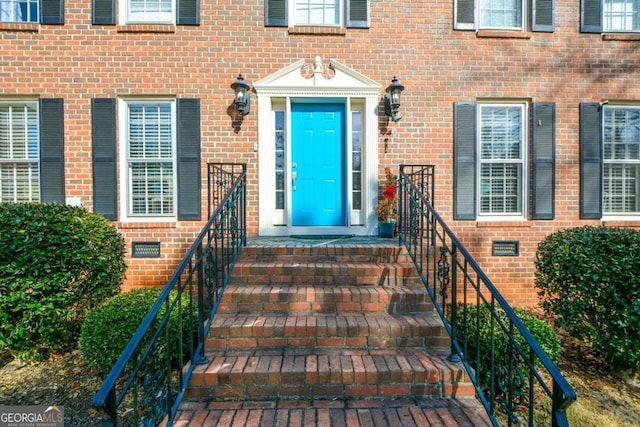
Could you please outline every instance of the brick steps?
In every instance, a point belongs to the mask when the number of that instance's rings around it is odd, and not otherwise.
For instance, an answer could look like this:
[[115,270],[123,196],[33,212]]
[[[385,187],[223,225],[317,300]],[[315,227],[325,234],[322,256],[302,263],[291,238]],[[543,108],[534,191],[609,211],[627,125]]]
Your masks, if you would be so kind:
[[[259,279],[254,276],[248,276],[246,280],[252,282],[247,284],[238,284],[236,279],[229,284],[221,299],[218,309],[218,313],[261,313],[268,312],[289,313],[293,312],[302,313],[321,313],[347,311],[380,312],[394,313],[401,312],[433,312],[433,306],[427,294],[422,286],[370,286],[366,285],[358,286],[339,284],[333,286],[312,284],[307,285],[289,284],[254,284]],[[260,280],[270,281],[273,277],[266,275],[260,276]],[[234,275],[238,272],[234,269]]]
[[437,398],[473,395],[473,388],[466,380],[464,372],[458,364],[451,363],[442,355],[428,355],[419,349],[394,349],[382,350],[303,348],[304,349],[207,351],[208,363],[195,368],[187,394],[190,398],[224,400],[250,399],[254,400],[293,399],[307,398],[312,399],[331,399],[423,397]]
[[[261,244],[249,244],[236,262],[229,282],[222,295],[205,344],[207,363],[195,366],[185,397],[191,400],[184,404],[208,402],[207,407],[258,402],[265,407],[284,407],[277,417],[293,416],[284,406],[288,402],[322,402],[357,406],[359,402],[385,402],[461,398],[472,401],[475,393],[461,365],[448,361],[450,339],[434,310],[429,297],[405,251],[394,242],[375,239],[359,244],[304,242],[281,239],[260,239]],[[184,411],[185,417],[194,416],[188,425],[205,425],[212,412],[203,410],[198,412]],[[367,408],[362,417],[377,417],[375,408]],[[247,413],[230,411],[228,416],[241,417]],[[416,407],[408,405],[401,411],[419,411]],[[289,418],[288,425],[298,425]]]
[[412,314],[388,314],[383,312],[367,313],[350,313],[305,315],[251,314],[219,314],[215,317],[205,346],[212,349],[281,348],[304,347],[358,347],[371,348],[424,347],[446,349],[450,341],[439,320],[434,315]]

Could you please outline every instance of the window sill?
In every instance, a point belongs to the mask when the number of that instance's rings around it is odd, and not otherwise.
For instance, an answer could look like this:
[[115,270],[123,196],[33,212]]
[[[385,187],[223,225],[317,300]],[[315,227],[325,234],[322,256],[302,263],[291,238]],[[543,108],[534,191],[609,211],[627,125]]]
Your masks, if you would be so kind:
[[476,30],[476,37],[481,38],[502,38],[525,39],[531,39],[531,33],[522,31],[517,31],[495,30]]
[[640,228],[640,219],[638,220],[618,220],[610,219],[612,220],[603,219],[602,224],[605,226],[612,227],[635,228]]
[[329,35],[337,35],[342,36],[346,35],[346,29],[342,27],[336,27],[314,26],[298,26],[294,27],[288,27],[288,35],[318,35],[322,36]]
[[640,41],[640,33],[602,33],[602,39],[608,41]]
[[175,26],[168,24],[162,24],[158,25],[154,24],[131,24],[127,25],[117,25],[116,28],[118,33],[175,33]]
[[476,220],[476,228],[490,228],[525,227],[527,228],[532,226],[532,221],[522,220]]
[[168,228],[173,229],[177,228],[177,223],[175,220],[166,222],[161,222],[151,220],[147,222],[139,221],[141,222],[128,222],[118,221],[117,226],[120,229],[132,230],[133,229],[153,229]]
[[6,31],[29,32],[38,32],[39,30],[40,24],[36,23],[16,22],[0,22],[0,31]]

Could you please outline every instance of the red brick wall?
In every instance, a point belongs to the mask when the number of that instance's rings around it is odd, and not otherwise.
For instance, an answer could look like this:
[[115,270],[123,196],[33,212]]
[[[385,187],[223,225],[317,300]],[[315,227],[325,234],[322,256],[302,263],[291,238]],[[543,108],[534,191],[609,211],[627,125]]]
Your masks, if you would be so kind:
[[[286,28],[264,28],[263,0],[201,2],[200,26],[92,26],[90,0],[67,0],[64,25],[0,25],[0,97],[32,95],[65,98],[66,196],[80,196],[85,206],[92,210],[90,98],[159,94],[201,98],[203,194],[203,219],[206,213],[205,163],[224,161],[249,163],[249,227],[252,234],[257,233],[257,114],[256,102],[236,134],[227,111],[233,97],[229,86],[240,71],[251,84],[302,58],[310,64],[318,54],[326,63],[331,57],[386,86],[395,74],[406,88],[401,107],[402,122],[390,125],[398,130],[394,139],[391,134],[380,134],[381,169],[403,162],[436,164],[436,207],[511,302],[523,306],[537,301],[533,281],[533,259],[538,242],[552,231],[574,226],[601,222],[579,220],[579,140],[578,103],[605,100],[640,100],[640,41],[605,41],[600,34],[579,34],[580,1],[556,1],[556,28],[554,33],[527,33],[529,38],[483,37],[473,31],[453,31],[453,1],[427,1],[413,2],[371,1],[371,29],[348,29],[339,35],[289,34]],[[480,98],[513,98],[555,103],[557,119],[556,219],[552,221],[527,221],[519,224],[452,222],[453,102]],[[162,241],[162,259],[128,259],[127,287],[164,284],[203,224],[180,222],[166,226],[159,224],[130,225],[118,224],[128,243],[137,240]],[[520,240],[520,257],[491,257],[491,241],[495,240]]]

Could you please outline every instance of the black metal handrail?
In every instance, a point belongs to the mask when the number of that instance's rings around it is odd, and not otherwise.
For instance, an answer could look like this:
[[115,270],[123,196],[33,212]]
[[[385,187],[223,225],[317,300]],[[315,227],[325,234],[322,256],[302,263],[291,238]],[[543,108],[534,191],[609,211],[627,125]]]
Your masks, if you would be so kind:
[[[538,425],[569,426],[565,410],[576,400],[576,393],[511,307],[433,207],[434,181],[434,165],[401,165],[399,180],[399,207],[398,230],[400,244],[407,248],[446,328],[451,337],[451,360],[462,362],[478,396],[494,425]],[[480,342],[490,342],[489,349]]]
[[92,406],[102,414],[102,426],[156,426],[165,420],[169,426],[177,412],[192,373],[197,365],[205,363],[204,342],[222,293],[239,252],[246,244],[246,165],[229,163],[208,164],[209,196],[208,205],[209,217],[208,221],[129,342],[92,401]]

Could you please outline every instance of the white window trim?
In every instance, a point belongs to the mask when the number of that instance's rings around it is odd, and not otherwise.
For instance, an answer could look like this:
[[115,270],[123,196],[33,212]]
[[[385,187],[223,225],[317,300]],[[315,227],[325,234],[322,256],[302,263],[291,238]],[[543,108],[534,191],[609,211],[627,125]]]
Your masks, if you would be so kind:
[[520,0],[521,6],[521,25],[517,27],[481,26],[481,18],[482,4],[483,0],[477,0],[477,4],[475,7],[475,16],[476,26],[478,30],[490,30],[513,31],[525,31],[527,27],[527,8],[528,4],[529,4],[527,0]]
[[288,22],[293,22],[295,27],[303,27],[307,26],[316,27],[344,27],[345,17],[345,0],[336,0],[338,3],[337,10],[338,18],[338,22],[334,24],[314,24],[300,23],[296,22],[296,0],[288,0]]
[[171,0],[171,14],[159,14],[161,13],[147,15],[147,18],[143,19],[135,19],[131,17],[130,8],[130,0],[119,0],[118,8],[119,10],[119,25],[144,24],[163,24],[174,25],[176,21],[176,16],[177,0]]
[[[631,220],[635,221],[640,220],[640,212],[629,212],[629,213],[605,211],[605,206],[604,201],[605,193],[604,180],[605,182],[604,165],[607,164],[621,165],[623,164],[638,165],[640,160],[607,160],[604,156],[604,146],[605,142],[604,137],[604,111],[601,119],[603,122],[601,127],[602,133],[601,137],[602,161],[602,180],[601,184],[602,188],[601,195],[602,193],[602,221],[627,221]],[[603,109],[633,109],[640,110],[640,105],[634,104],[627,105],[618,105],[604,106]],[[636,185],[640,186],[640,176],[639,181]],[[640,190],[638,196],[640,198]]]
[[[522,221],[527,220],[528,216],[529,200],[528,192],[529,172],[528,163],[529,141],[529,102],[478,102],[476,121],[477,164],[476,179],[476,214],[477,221]],[[482,143],[481,138],[481,111],[484,106],[497,107],[505,106],[507,107],[520,106],[523,111],[522,135],[523,141],[521,148],[521,160],[507,160],[500,163],[512,163],[521,164],[520,189],[520,198],[521,212],[510,214],[506,213],[500,214],[491,213],[487,214],[481,212],[481,196],[480,192],[481,180],[481,168],[482,160],[481,147]]]
[[[609,28],[607,27],[608,23],[608,18],[605,13],[607,13],[606,8],[609,3],[611,3],[606,0],[601,0],[602,27],[604,32],[619,33],[636,33],[640,32],[640,22],[638,24],[638,28],[634,29],[625,29]],[[640,17],[637,19],[640,21]],[[640,8],[640,5],[637,6]],[[640,11],[637,12],[640,13]]]
[[[177,222],[178,205],[177,192],[178,187],[177,178],[177,141],[176,137],[177,121],[177,117],[176,102],[174,98],[138,98],[132,99],[118,98],[118,121],[119,125],[118,134],[119,170],[119,204],[123,207],[120,211],[120,220],[123,222]],[[159,103],[171,103],[172,127],[172,151],[173,173],[173,186],[174,190],[173,199],[174,213],[167,215],[135,215],[130,213],[131,208],[130,197],[130,175],[128,165],[128,105],[136,104]]]
[[[40,112],[39,103],[37,100],[27,99],[15,100],[8,99],[0,102],[3,105],[22,105],[20,106],[31,105],[36,111],[36,122],[37,148],[36,159],[33,161],[26,159],[15,161],[15,159],[8,159],[5,161],[0,159],[0,162],[5,163],[9,163],[36,164],[38,172],[38,180],[37,185],[38,197],[34,197],[30,197],[30,202],[39,202],[42,197],[41,166],[40,161],[40,152],[41,148],[40,139]],[[14,200],[4,200],[4,202],[19,202],[14,196]],[[29,191],[31,196],[33,195],[33,188],[30,184]]]

